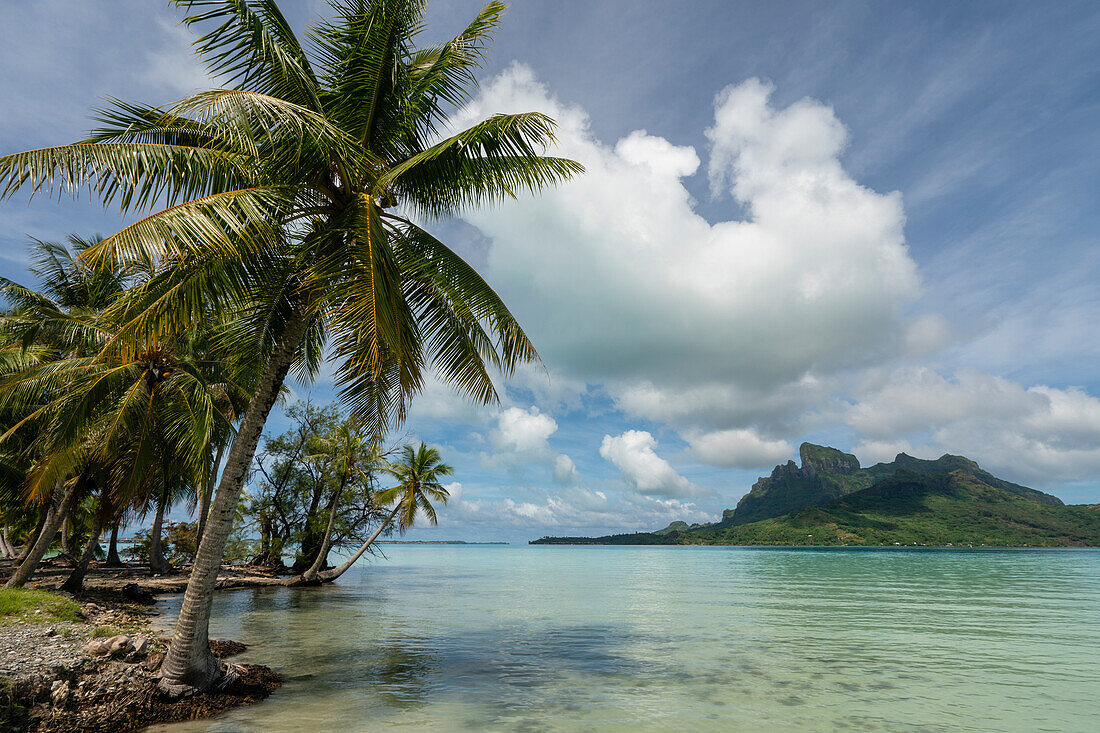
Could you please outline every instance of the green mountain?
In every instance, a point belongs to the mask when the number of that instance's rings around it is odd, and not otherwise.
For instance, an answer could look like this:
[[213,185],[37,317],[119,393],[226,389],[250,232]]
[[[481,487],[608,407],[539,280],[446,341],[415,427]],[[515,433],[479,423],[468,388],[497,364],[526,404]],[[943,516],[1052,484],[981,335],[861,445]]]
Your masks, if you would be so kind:
[[830,448],[803,443],[800,450],[801,468],[790,462],[776,467],[770,477],[761,478],[733,510],[726,510],[720,522],[696,526],[677,521],[656,532],[588,538],[542,538],[532,544],[722,544],[745,545],[883,545],[1100,546],[1100,505],[1066,506],[1054,496],[995,477],[965,457],[946,455],[936,460],[922,460],[901,454],[892,462],[861,468],[855,456]]
[[903,470],[876,482],[872,487],[845,495],[820,506],[808,506],[787,514],[750,523],[723,527],[719,524],[681,535],[681,539],[705,544],[766,545],[880,545],[1093,546],[1100,545],[1100,506],[1067,506],[1041,501],[992,485],[970,472],[961,469],[948,473],[922,474]]
[[1002,480],[983,470],[974,462],[964,457],[947,454],[935,460],[922,460],[900,453],[892,463],[879,463],[864,470],[856,457],[833,448],[804,443],[800,447],[801,469],[791,461],[774,469],[770,477],[760,478],[740,501],[732,514],[723,515],[722,526],[734,526],[785,515],[807,506],[823,505],[835,499],[870,487],[879,480],[903,471],[927,475],[961,470],[980,479],[990,485],[1044,504],[1061,505],[1061,500],[1048,494]]

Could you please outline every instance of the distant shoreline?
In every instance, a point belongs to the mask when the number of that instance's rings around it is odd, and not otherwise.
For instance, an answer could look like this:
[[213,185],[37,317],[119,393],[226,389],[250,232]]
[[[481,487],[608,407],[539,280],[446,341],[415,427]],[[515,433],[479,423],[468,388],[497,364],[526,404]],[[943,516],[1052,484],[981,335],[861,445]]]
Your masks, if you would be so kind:
[[512,543],[468,543],[463,539],[390,539],[382,540],[375,540],[375,545],[509,545]]
[[547,542],[535,540],[526,544],[533,546],[562,547],[625,547],[640,548],[644,547],[667,548],[708,548],[770,550],[889,550],[894,551],[901,550],[920,551],[924,550],[947,551],[955,551],[1018,550],[1022,551],[1049,550],[1065,551],[1072,550],[1100,550],[1099,545],[896,545],[820,545],[778,544],[732,544],[688,543],[637,543],[615,542]]

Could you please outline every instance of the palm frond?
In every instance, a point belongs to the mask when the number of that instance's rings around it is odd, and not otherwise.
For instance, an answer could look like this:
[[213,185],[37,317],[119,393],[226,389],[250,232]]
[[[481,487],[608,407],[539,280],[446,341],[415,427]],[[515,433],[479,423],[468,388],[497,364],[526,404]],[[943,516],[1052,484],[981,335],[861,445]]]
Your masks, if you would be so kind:
[[274,0],[174,0],[175,5],[188,13],[183,22],[188,25],[211,22],[220,24],[196,41],[196,52],[204,58],[211,74],[223,76],[240,88],[275,96],[319,111],[318,83],[306,54]]
[[107,205],[118,199],[122,210],[145,207],[161,199],[171,202],[238,187],[250,179],[247,162],[238,154],[221,150],[181,145],[123,142],[79,143],[23,152],[0,157],[0,199],[7,198],[25,187],[30,187],[32,195],[43,190],[75,197],[85,186]]

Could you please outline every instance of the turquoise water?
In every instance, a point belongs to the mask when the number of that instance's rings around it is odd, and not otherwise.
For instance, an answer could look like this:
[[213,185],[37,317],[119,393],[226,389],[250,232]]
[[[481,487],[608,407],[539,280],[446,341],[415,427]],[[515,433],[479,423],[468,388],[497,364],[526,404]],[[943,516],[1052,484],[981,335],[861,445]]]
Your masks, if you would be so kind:
[[[157,728],[164,731],[373,731],[390,729],[448,731],[615,731],[700,730],[801,731],[1100,731],[1100,551],[783,550],[670,547],[386,546],[387,556],[323,589],[258,589],[225,593],[215,601],[212,637],[245,641],[251,648],[236,661],[268,664],[288,677],[285,686],[263,704],[230,712],[217,720]],[[166,624],[179,605],[170,601]]]

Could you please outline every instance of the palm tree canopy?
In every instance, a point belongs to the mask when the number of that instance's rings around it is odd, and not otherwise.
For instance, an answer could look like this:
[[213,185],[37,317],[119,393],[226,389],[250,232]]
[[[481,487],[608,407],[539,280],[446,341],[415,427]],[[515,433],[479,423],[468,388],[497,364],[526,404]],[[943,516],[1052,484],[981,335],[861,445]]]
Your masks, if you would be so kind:
[[153,480],[191,489],[203,474],[214,439],[229,434],[236,415],[247,402],[256,365],[239,343],[235,350],[216,324],[208,323],[194,333],[151,342],[116,341],[121,326],[110,306],[121,297],[127,284],[137,284],[145,274],[118,268],[91,269],[77,255],[95,242],[70,236],[73,251],[63,244],[34,241],[32,247],[39,283],[38,290],[0,279],[0,293],[15,306],[0,318],[0,413],[6,416],[0,447],[12,445],[17,435],[34,454],[34,466],[24,487],[31,499],[40,499],[59,482],[93,464],[103,476],[101,481],[122,504],[138,499]]
[[398,483],[394,487],[377,492],[375,500],[380,507],[394,505],[397,521],[402,533],[412,526],[419,512],[434,526],[437,522],[437,515],[432,502],[446,503],[451,495],[438,480],[453,474],[453,468],[442,461],[438,450],[421,443],[416,449],[411,445],[404,446],[399,461],[382,464],[382,470],[396,479]]
[[518,363],[538,359],[533,346],[501,299],[466,262],[417,223],[543,188],[582,172],[578,163],[544,154],[555,141],[553,120],[537,112],[492,116],[462,131],[448,129],[449,112],[470,99],[476,87],[474,74],[505,6],[491,1],[453,40],[419,49],[424,0],[330,0],[329,16],[309,27],[309,44],[300,43],[273,0],[175,0],[187,13],[184,22],[208,29],[196,46],[211,71],[234,86],[200,93],[160,109],[116,100],[98,114],[101,125],[83,142],[0,157],[0,194],[7,197],[20,188],[74,193],[83,187],[125,210],[152,212],[83,253],[91,262],[156,263],[157,273],[111,307],[126,313],[122,334],[143,338],[192,326],[212,311],[247,303],[250,321],[268,350],[296,312],[307,312],[311,324],[294,370],[306,379],[316,371],[326,350],[338,359],[337,382],[356,414],[380,437],[391,421],[400,421],[429,368],[470,397],[486,403],[498,399],[489,368],[510,373]]

